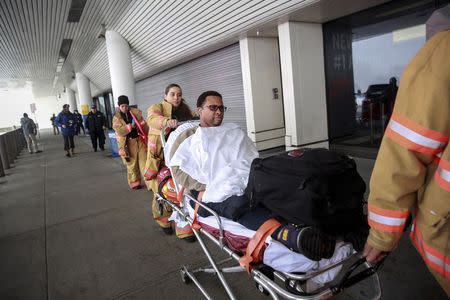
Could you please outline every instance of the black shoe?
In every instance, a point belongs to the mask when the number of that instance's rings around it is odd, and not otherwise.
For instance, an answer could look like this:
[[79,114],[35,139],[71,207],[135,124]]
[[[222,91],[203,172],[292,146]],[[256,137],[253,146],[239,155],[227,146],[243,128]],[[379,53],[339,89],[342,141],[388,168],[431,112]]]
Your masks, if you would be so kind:
[[66,157],[71,157],[70,152],[67,152],[66,155]]
[[317,261],[321,260],[323,258],[330,258],[333,256],[336,242],[334,238],[324,233],[318,228],[310,226],[302,227],[298,227],[292,224],[287,224],[282,226],[277,235],[276,240],[277,240],[292,250],[299,253],[312,260]]
[[29,154],[33,154],[35,152],[31,151],[30,150]]
[[163,232],[167,235],[172,235],[174,232],[173,228],[171,226],[169,227],[165,227],[167,228],[161,227],[161,228]]
[[97,152],[97,148],[94,148],[94,152]]
[[42,150],[38,150],[34,153],[42,153]]

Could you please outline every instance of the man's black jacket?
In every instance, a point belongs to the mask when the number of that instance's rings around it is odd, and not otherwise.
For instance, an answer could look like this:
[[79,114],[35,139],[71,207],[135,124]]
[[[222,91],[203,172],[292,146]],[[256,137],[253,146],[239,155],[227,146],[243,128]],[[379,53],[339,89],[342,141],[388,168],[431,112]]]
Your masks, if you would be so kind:
[[85,123],[85,127],[90,131],[88,132],[98,132],[103,131],[103,126],[105,126],[106,125],[105,118],[104,114],[102,112],[98,111],[94,114],[91,110],[87,116]]

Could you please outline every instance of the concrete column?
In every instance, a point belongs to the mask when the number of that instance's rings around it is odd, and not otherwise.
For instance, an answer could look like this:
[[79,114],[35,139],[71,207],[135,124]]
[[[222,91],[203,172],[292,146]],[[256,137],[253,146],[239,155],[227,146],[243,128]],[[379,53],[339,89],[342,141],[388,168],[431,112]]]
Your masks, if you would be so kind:
[[128,96],[131,105],[136,104],[135,82],[131,60],[130,48],[128,42],[117,32],[108,30],[105,35],[110,73],[114,101],[116,104],[118,96],[123,95]]
[[282,76],[284,109],[286,130],[286,148],[294,148],[299,146],[320,147],[328,147],[328,134],[324,64],[322,24],[291,22],[285,22],[278,26],[280,49],[281,72]]
[[80,73],[76,73],[76,79],[78,91],[80,107],[79,105],[79,112],[84,116],[85,116],[89,113],[90,107],[92,104],[92,99],[90,87],[90,81],[84,74]]
[[242,69],[247,129],[248,136],[256,143],[258,150],[262,150],[286,145],[283,137],[285,136],[282,88],[281,79],[280,62],[277,38],[258,38],[252,37],[240,40],[241,65]]
[[66,94],[65,92],[66,100],[66,104],[67,102],[70,106],[71,111],[78,109],[77,106],[77,102],[75,97],[75,93],[72,89],[66,88]]
[[77,92],[75,92],[75,96],[77,107],[80,107],[79,93]]

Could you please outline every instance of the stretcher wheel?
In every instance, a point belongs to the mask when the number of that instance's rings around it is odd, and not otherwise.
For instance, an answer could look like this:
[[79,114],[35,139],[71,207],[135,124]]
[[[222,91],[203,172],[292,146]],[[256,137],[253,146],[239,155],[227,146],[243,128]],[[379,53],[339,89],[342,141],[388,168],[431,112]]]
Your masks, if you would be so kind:
[[189,284],[193,281],[191,279],[186,272],[185,269],[181,269],[180,272],[181,279],[184,284]]
[[293,279],[289,279],[285,281],[285,285],[286,289],[287,290],[292,293],[298,295],[306,295],[306,281],[302,281]]
[[[263,267],[259,268],[259,271],[269,278],[269,279],[274,280],[275,276],[274,277],[273,269],[267,266],[261,266]],[[256,282],[255,281],[255,285],[259,291],[263,294],[267,296],[271,295],[270,294],[262,285]]]
[[263,294],[267,296],[271,295],[270,294],[261,284],[255,282],[255,284],[258,290]]

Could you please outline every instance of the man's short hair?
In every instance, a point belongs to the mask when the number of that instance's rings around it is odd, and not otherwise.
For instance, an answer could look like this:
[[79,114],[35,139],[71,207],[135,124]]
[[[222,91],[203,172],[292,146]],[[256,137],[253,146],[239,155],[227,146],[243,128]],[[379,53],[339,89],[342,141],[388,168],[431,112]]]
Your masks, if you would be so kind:
[[210,96],[216,96],[221,98],[222,100],[222,95],[219,93],[215,91],[207,91],[205,92],[204,92],[198,97],[197,102],[197,107],[202,107],[205,102],[207,97]]
[[26,117],[24,118],[28,117],[28,114],[27,113],[23,113],[23,117]]

